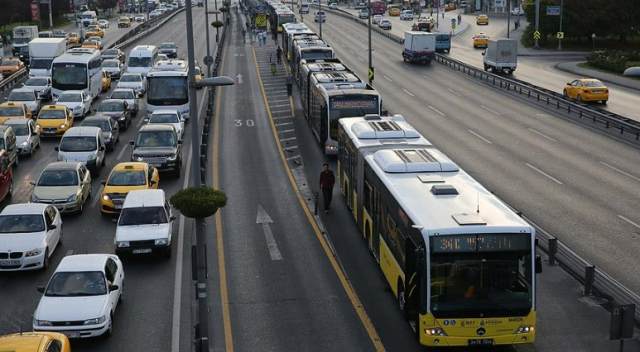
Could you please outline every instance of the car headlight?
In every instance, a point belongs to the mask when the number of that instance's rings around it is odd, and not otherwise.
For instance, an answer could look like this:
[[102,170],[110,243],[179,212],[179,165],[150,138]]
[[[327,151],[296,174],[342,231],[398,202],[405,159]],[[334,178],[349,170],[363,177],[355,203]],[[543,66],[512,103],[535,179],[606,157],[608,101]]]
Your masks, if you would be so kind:
[[117,120],[122,121],[126,119],[126,116],[122,115],[124,116],[119,117],[119,119]]
[[21,146],[24,147],[28,146],[28,143],[29,142],[25,141],[21,143]]
[[60,154],[58,154],[57,159],[57,161],[66,161],[66,157],[64,155]]
[[171,155],[167,157],[167,161],[175,161],[177,158],[177,154],[172,154],[174,155]]
[[117,241],[116,244],[117,247],[120,248],[125,248],[130,246],[130,245],[129,241]]
[[168,241],[168,239],[156,239],[155,241],[155,245],[167,245]]
[[30,202],[35,203],[39,203],[40,201],[39,197],[34,194],[33,193],[30,197]]
[[34,320],[33,321],[35,326],[52,326],[52,323],[50,321],[42,320],[38,320],[34,318]]
[[516,332],[518,334],[528,333],[532,333],[535,332],[535,328],[534,326],[524,325],[518,328]]
[[63,123],[63,124],[60,125],[59,128],[63,129],[67,127],[67,125]]
[[82,110],[82,106],[76,106],[72,109],[75,111],[78,111]]
[[98,318],[90,319],[84,321],[84,325],[95,325],[104,323],[106,320],[106,316],[102,316]]
[[142,162],[144,160],[143,157],[139,156],[140,157],[136,157],[135,160],[135,161],[140,162]]
[[77,194],[74,194],[72,195],[67,198],[67,202],[72,202],[76,201],[78,197]]
[[110,199],[109,195],[105,194],[102,196],[102,199],[105,201],[111,201],[111,197]]
[[97,155],[95,154],[91,154],[87,156],[87,161],[89,161],[93,160],[97,158]]
[[27,251],[25,254],[26,257],[30,257],[39,255],[44,251],[41,249],[33,249],[35,250]]

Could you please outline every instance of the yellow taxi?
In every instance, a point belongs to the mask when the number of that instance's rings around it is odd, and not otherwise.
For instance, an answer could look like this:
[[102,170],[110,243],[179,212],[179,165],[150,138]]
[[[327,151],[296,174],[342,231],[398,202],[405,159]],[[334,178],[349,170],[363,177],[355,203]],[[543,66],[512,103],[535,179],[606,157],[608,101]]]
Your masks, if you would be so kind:
[[111,76],[106,70],[102,70],[102,92],[106,92],[107,91],[111,88],[112,80]]
[[100,43],[96,42],[98,41],[90,40],[85,40],[82,44],[81,48],[86,48],[100,50]]
[[42,108],[36,120],[36,124],[40,132],[41,137],[61,137],[69,129],[74,125],[74,118],[73,111],[62,105],[47,105]]
[[195,71],[195,75],[196,85],[197,89],[201,89],[203,87],[198,85],[199,81],[204,77],[202,70],[199,66],[196,66],[194,70]]
[[457,6],[456,7],[456,3],[452,2],[451,3],[445,4],[445,11],[449,11],[456,10]]
[[400,8],[395,6],[389,8],[389,12],[388,12],[390,16],[400,16],[401,12]]
[[118,28],[120,28],[127,27],[127,28],[131,27],[131,20],[127,17],[120,17],[118,20],[117,24]]
[[607,103],[609,96],[609,92],[607,87],[602,82],[597,79],[585,78],[580,78],[566,84],[563,91],[563,96],[580,101],[600,101],[603,105]]
[[80,38],[78,34],[74,32],[70,32],[69,35],[69,44],[78,44],[79,42]]
[[0,351],[23,352],[48,352],[52,351],[67,352],[71,352],[70,343],[67,337],[61,333],[53,332],[24,332],[8,335],[0,336]]
[[0,104],[0,124],[4,123],[7,119],[31,118],[31,112],[29,108],[25,104],[16,102],[7,102]]
[[9,57],[11,58],[4,59],[0,64],[0,72],[2,72],[2,76],[5,77],[11,76],[13,74],[24,68],[25,68],[25,64],[17,58]]
[[475,48],[482,47],[486,48],[488,46],[489,36],[481,32],[474,35],[473,40],[473,47]]
[[120,212],[126,196],[131,190],[158,189],[159,185],[159,174],[156,168],[147,163],[141,162],[124,162],[118,164],[113,168],[106,181],[101,182],[104,187],[100,199],[100,209],[103,214],[116,214]]
[[104,28],[103,30],[100,25],[90,25],[86,31],[85,32],[85,37],[96,36],[103,38],[105,34]]
[[489,24],[489,19],[487,15],[481,14],[476,17],[476,24],[478,25],[482,24],[487,25]]

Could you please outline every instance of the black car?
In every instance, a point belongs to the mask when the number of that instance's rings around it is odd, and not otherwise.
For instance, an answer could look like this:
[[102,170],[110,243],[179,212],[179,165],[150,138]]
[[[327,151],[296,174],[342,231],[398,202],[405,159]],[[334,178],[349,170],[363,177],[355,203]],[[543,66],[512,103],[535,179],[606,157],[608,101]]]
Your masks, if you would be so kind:
[[19,56],[19,60],[23,62],[26,66],[29,66],[30,62],[29,47],[27,46],[23,46],[25,47],[20,47]]
[[101,102],[96,111],[97,115],[108,116],[117,121],[119,125],[121,130],[126,130],[131,123],[131,113],[130,109],[126,100],[120,99],[106,99]]
[[177,58],[178,54],[177,49],[178,51],[178,47],[174,44],[176,43],[169,42],[165,42],[167,43],[162,43],[159,49],[159,51],[163,54],[164,54],[169,58]]
[[129,141],[133,148],[131,159],[132,162],[145,162],[155,167],[160,171],[171,171],[176,177],[180,177],[182,161],[182,140],[179,139],[177,133],[172,125],[158,124],[148,124],[141,127],[135,141]]
[[107,49],[102,52],[101,56],[103,60],[111,59],[115,59],[119,60],[124,64],[126,59],[125,55],[123,51],[119,49]]
[[92,116],[84,119],[81,126],[98,127],[101,129],[104,142],[108,151],[113,151],[115,147],[115,144],[119,142],[119,125],[115,120],[108,116],[99,116]]

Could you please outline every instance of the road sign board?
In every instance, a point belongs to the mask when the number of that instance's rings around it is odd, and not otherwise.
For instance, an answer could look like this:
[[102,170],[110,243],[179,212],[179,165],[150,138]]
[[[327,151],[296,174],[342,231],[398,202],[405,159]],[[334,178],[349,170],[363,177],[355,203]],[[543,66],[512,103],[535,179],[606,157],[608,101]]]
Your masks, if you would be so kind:
[[546,14],[549,16],[559,16],[561,11],[560,6],[547,6],[547,9]]
[[205,56],[203,61],[205,65],[212,65],[214,61],[213,57],[209,55]]
[[564,37],[564,32],[557,32],[557,39],[563,39]]
[[540,39],[541,35],[539,31],[535,31],[533,35],[534,39]]
[[373,81],[374,79],[374,67],[369,67],[369,72],[368,76],[370,81]]
[[452,24],[456,22],[456,19],[454,18],[451,19]]
[[454,22],[452,22],[451,27],[452,25],[452,29],[456,29],[456,23]]

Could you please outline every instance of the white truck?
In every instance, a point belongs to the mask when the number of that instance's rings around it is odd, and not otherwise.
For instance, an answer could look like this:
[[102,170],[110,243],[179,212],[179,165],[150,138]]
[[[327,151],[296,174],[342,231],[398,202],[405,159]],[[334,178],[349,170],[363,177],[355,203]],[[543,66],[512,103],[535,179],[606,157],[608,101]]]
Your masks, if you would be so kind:
[[29,52],[30,64],[29,77],[51,77],[51,66],[54,59],[66,52],[66,38],[34,38],[29,44]]
[[435,58],[436,48],[436,34],[418,31],[406,31],[405,34],[404,45],[404,49],[402,53],[403,59],[404,61],[415,62],[430,64],[431,60]]
[[506,72],[511,75],[517,66],[517,49],[518,45],[516,40],[512,39],[490,39],[486,51],[482,53],[483,57],[484,69],[486,72],[490,69],[495,73],[502,72]]
[[37,26],[17,26],[13,28],[12,47],[12,53],[15,57],[20,52],[21,47],[27,47],[29,42],[33,39],[38,37],[39,30]]

